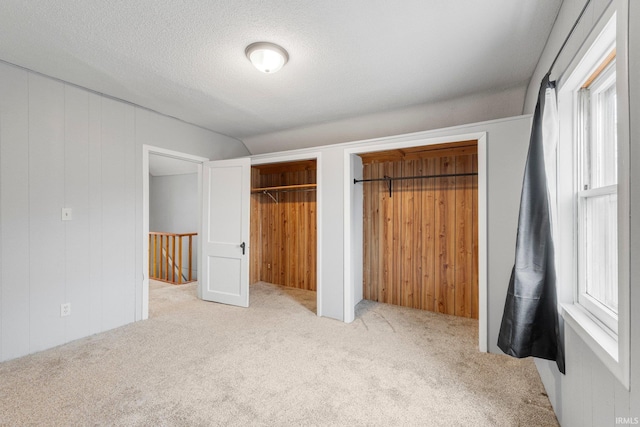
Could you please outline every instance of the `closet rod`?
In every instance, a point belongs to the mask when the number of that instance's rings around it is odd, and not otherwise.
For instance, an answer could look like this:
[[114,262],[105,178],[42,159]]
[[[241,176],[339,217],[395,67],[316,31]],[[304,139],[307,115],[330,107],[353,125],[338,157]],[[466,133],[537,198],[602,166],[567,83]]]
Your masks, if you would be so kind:
[[393,177],[385,176],[382,178],[360,179],[362,180],[354,179],[354,184],[366,182],[378,182],[383,181],[387,182],[389,190],[389,196],[392,197],[392,182],[396,180],[422,179],[439,178],[455,177],[464,176],[476,176],[478,175],[477,171],[472,173],[463,173],[449,174],[427,175],[420,176],[398,177]]
[[441,178],[446,177],[469,176],[476,176],[478,175],[477,171],[472,173],[464,173],[450,174],[428,175],[420,176],[398,177],[394,177],[384,176],[383,178],[361,179],[362,180],[354,179],[354,184],[362,182],[390,181],[399,180],[418,179]]

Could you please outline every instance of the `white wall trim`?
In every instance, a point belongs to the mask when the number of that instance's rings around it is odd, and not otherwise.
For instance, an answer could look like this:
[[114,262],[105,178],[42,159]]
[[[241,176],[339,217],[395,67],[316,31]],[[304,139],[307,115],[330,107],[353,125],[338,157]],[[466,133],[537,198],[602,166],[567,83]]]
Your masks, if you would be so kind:
[[478,135],[478,246],[478,250],[479,310],[479,351],[484,352],[488,352],[488,312],[489,308],[488,295],[488,253],[489,249],[488,240],[488,196],[487,192],[488,188],[487,148],[487,133],[483,132]]
[[322,275],[322,262],[323,224],[322,215],[323,211],[322,204],[322,153],[317,151],[309,152],[287,152],[287,154],[266,154],[258,156],[251,156],[251,165],[279,163],[304,160],[316,160],[316,242],[316,293],[317,298],[316,313],[318,317],[323,316],[322,293],[323,288]]
[[[149,244],[148,240],[149,232],[149,156],[153,154],[183,160],[198,164],[198,198],[199,202],[198,215],[198,230],[201,230],[202,177],[202,163],[208,161],[209,159],[199,156],[179,152],[149,145],[144,144],[142,147],[142,175],[143,182],[142,219],[142,275],[143,279],[142,286],[141,311],[140,309],[141,317],[135,320],[144,320],[148,318],[149,312],[149,279],[148,275],[149,267]],[[198,290],[200,287],[200,281],[198,277]],[[199,246],[198,253],[202,253]],[[197,239],[200,245],[201,239]]]
[[[487,278],[488,272],[487,200],[487,132],[475,132],[462,134],[425,138],[423,133],[399,137],[377,139],[375,144],[363,144],[345,149],[344,154],[345,185],[344,192],[344,321],[350,324],[355,318],[355,301],[353,277],[355,273],[352,269],[362,269],[362,265],[354,264],[351,256],[353,244],[358,244],[352,235],[352,201],[351,192],[355,176],[351,166],[351,156],[372,152],[469,140],[478,140],[478,203],[479,301],[479,350],[487,353],[488,345],[488,315]],[[360,244],[363,239],[360,234]]]

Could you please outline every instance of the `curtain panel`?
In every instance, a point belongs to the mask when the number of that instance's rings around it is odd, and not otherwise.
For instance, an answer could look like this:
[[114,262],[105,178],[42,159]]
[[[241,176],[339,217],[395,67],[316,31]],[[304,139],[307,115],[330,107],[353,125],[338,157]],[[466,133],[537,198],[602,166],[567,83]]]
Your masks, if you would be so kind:
[[557,140],[557,107],[555,103],[555,82],[550,82],[548,73],[542,81],[534,115],[521,195],[514,266],[511,274],[498,341],[498,346],[508,355],[519,358],[532,356],[555,361],[561,373],[565,373],[564,352],[557,304],[555,259],[552,221],[555,203],[555,187],[555,165],[548,164],[555,161],[555,147]]

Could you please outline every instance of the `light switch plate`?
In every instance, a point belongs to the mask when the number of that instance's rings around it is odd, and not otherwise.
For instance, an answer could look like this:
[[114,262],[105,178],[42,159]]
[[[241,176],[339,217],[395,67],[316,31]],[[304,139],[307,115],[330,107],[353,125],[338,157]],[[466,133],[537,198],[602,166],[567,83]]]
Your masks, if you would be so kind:
[[61,219],[64,221],[68,221],[72,220],[72,209],[70,208],[62,208]]

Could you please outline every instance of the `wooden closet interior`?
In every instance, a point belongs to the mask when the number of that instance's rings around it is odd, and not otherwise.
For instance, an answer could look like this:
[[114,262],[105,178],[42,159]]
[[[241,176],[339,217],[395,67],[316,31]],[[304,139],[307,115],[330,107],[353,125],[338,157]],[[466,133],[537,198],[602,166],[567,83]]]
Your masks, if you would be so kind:
[[363,169],[363,179],[353,184],[363,186],[363,295],[365,299],[470,318],[478,318],[478,178],[477,141],[473,140],[361,154]]
[[251,186],[250,267],[250,284],[262,281],[316,292],[317,231],[316,226],[316,159],[291,162],[252,166]]

